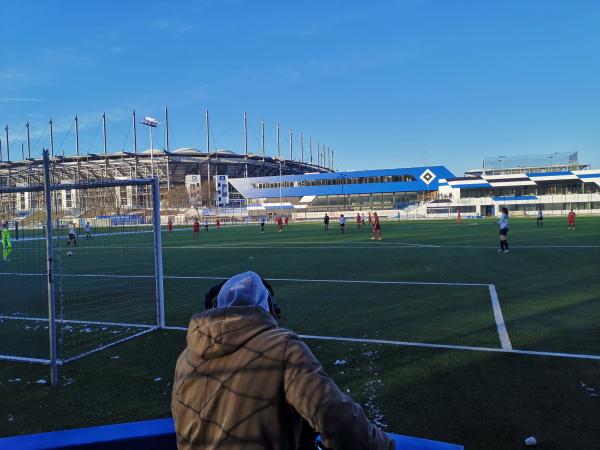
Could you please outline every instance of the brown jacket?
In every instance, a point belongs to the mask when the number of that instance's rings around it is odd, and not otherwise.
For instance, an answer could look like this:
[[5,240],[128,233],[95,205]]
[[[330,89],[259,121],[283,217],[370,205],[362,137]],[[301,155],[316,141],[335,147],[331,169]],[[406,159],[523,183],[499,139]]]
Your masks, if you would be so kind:
[[192,317],[187,336],[187,346],[177,361],[171,405],[179,449],[297,449],[302,417],[322,436],[325,446],[335,449],[386,450],[395,448],[393,442],[368,421],[362,409],[329,378],[316,358],[295,333],[279,327],[272,316],[259,307],[248,306],[208,310]]

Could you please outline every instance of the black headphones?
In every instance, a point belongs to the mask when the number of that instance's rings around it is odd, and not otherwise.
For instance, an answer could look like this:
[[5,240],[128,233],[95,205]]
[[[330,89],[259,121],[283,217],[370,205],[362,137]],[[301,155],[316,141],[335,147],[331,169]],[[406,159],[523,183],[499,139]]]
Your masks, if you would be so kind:
[[[268,301],[269,311],[276,319],[280,319],[281,315],[281,309],[278,304],[272,287],[263,277],[259,275],[260,278],[264,286],[268,292]],[[217,307],[216,303],[216,299],[221,289],[224,285],[230,279],[225,279],[219,283],[209,289],[205,294],[205,309],[212,309]]]

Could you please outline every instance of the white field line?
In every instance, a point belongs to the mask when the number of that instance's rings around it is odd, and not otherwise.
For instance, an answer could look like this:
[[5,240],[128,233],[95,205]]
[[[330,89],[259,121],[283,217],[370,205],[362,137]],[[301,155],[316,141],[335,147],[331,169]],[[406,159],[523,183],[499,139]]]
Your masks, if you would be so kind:
[[512,346],[506,327],[502,312],[497,294],[495,285],[489,284],[489,289],[496,325],[501,344],[503,350],[512,350]]
[[[358,241],[354,241],[341,243],[329,242],[287,242],[280,241],[276,242],[271,242],[267,245],[259,243],[237,244],[207,244],[176,246],[164,245],[162,249],[202,249],[207,248],[230,249],[234,250],[239,249],[304,249],[348,249],[367,248],[390,249],[396,250],[400,248],[415,249],[446,249],[496,249],[498,246],[490,245],[455,245],[433,244],[388,243],[383,243],[378,241],[373,243]],[[512,245],[512,249],[567,249],[571,248],[576,249],[593,249],[600,248],[600,245]],[[128,247],[110,247],[113,248],[130,248]],[[142,247],[131,247],[134,248],[144,248]],[[316,244],[325,244],[323,245],[314,245]],[[304,244],[312,244],[309,246]]]
[[[370,242],[370,238],[365,240],[357,241],[335,242],[313,241],[291,240],[280,240],[269,242],[269,245],[274,244],[296,244],[300,245],[309,244],[322,244],[336,246],[346,245],[349,243],[384,246],[431,247],[436,248],[440,245],[432,244],[411,243],[394,241],[395,242],[379,242],[381,241]],[[264,245],[259,242],[253,241],[240,241],[242,242],[213,244],[226,247],[231,247],[249,245]]]
[[[278,245],[274,243],[267,245],[239,245],[235,246],[231,245],[210,244],[183,246],[162,246],[163,250],[203,250],[208,249],[231,250],[242,250],[246,249],[271,250],[325,250],[349,249],[353,250],[364,249],[392,250],[397,251],[400,249],[446,248],[459,249],[496,249],[498,246],[427,246],[391,245],[383,246],[379,243],[368,244],[357,241],[356,245],[333,245],[333,243],[321,246],[311,245]],[[81,245],[74,247],[64,247],[61,249],[67,251],[71,249],[75,251],[87,253],[90,252],[113,252],[120,249],[128,249],[144,251],[153,251],[155,248],[148,246],[121,246],[99,247],[87,247]],[[592,249],[600,248],[600,246],[518,246],[512,245],[510,249],[524,249],[571,248],[575,249],[579,248]],[[23,247],[18,251],[33,251],[42,253],[40,249]]]
[[[156,275],[128,275],[106,274],[59,274],[55,273],[54,276],[57,277],[70,277],[93,278],[156,278]],[[0,272],[0,276],[4,275],[11,276],[47,276],[47,273],[30,273],[8,272]]]
[[[207,248],[230,249],[303,249],[342,249],[375,248],[384,249],[413,248],[417,249],[421,248],[432,249],[444,248],[463,249],[496,249],[495,245],[461,245],[427,244],[400,242],[379,242],[355,241],[337,242],[280,240],[271,242],[267,245],[259,242],[211,243],[196,245],[163,245],[162,249],[202,249]],[[513,249],[598,249],[600,245],[512,245]],[[153,246],[121,246],[99,247],[87,247],[82,245],[76,248],[88,251],[111,251],[115,249],[143,249],[154,250]],[[93,236],[116,236],[130,234],[152,233],[148,231],[136,231],[94,234]],[[43,240],[43,237],[37,237],[13,240],[13,247],[19,248],[18,242]],[[41,249],[25,248],[19,250],[31,250],[38,251]],[[79,240],[85,240],[81,236]]]
[[47,273],[30,273],[12,272],[0,272],[0,275],[13,276],[47,276]]
[[[154,232],[153,225],[151,224],[144,225],[149,229],[141,229],[130,231],[117,231],[113,232],[91,233],[92,237],[101,236],[114,236],[135,234],[152,233]],[[42,236],[28,237],[16,239],[11,239],[11,243],[26,241],[35,241],[46,240],[46,238],[43,234]],[[192,228],[192,223],[188,226],[174,225],[173,232],[184,232],[186,231],[191,232]],[[60,234],[58,235],[54,234],[53,239],[61,238],[68,239],[67,235]],[[169,233],[165,225],[161,224],[161,233]],[[85,231],[78,235],[78,239],[85,240]],[[227,225],[226,228],[247,226],[245,225],[237,224],[235,225]],[[214,224],[210,225],[216,233],[216,228]],[[119,226],[115,226],[115,228],[120,228]],[[54,233],[57,228],[54,228]],[[24,232],[25,230],[20,231]]]
[[[274,246],[262,246],[256,245],[254,246],[248,245],[233,247],[235,246],[230,246],[208,245],[200,246],[178,247],[164,246],[163,250],[181,249],[194,250],[214,249],[225,250],[241,250],[245,249],[252,250],[256,249],[259,250],[305,250],[328,250],[335,249],[333,250],[349,249],[353,250],[364,249],[371,249],[374,247],[363,244],[358,244],[360,245],[330,246],[309,246],[305,245],[289,246],[284,246],[280,245]],[[395,250],[409,248],[420,248],[412,246],[410,247],[404,246],[399,246],[395,247],[386,247],[386,249],[393,249]]]
[[[392,281],[358,280],[311,279],[289,278],[267,278],[266,281],[277,281],[323,283],[358,284],[416,285],[460,286],[467,287],[471,286],[480,287],[488,287],[490,294],[496,324],[502,348],[496,348],[465,346],[446,344],[435,344],[385,340],[315,336],[305,335],[301,337],[309,339],[318,339],[341,340],[352,342],[364,342],[397,345],[482,351],[497,352],[509,352],[522,354],[590,359],[600,359],[600,355],[591,355],[522,350],[514,350],[510,341],[494,284],[480,283],[425,282],[417,281]],[[137,278],[156,278],[152,275],[126,275],[104,274],[63,274],[63,276],[76,277]],[[165,279],[184,279],[217,280],[227,279],[227,276],[164,276]],[[108,322],[64,321],[65,322],[106,325],[154,328],[154,326],[137,324],[121,324]],[[0,273],[2,275],[46,276],[42,273]],[[29,318],[10,316],[0,316],[0,318],[26,320],[48,320],[40,318]],[[186,331],[188,328],[167,326],[166,329],[181,330]]]
[[[78,355],[62,360],[61,359],[57,360],[57,365],[63,365],[69,362],[71,362],[100,351],[114,346],[151,332],[157,329],[157,327],[152,327],[138,332],[110,343]],[[7,355],[0,355],[0,360],[4,360],[16,362],[21,362],[42,364],[46,365],[50,364],[50,360],[39,358],[22,357]]]
[[[399,346],[446,349],[453,350],[474,351],[498,353],[509,353],[538,356],[556,357],[580,359],[591,360],[600,360],[600,355],[581,354],[577,354],[528,350],[508,350],[500,348],[488,347],[466,346],[446,344],[439,344],[390,340],[329,336],[311,335],[298,335],[304,339],[308,339],[357,343],[377,344]],[[163,329],[181,331],[188,331],[188,327],[171,326],[167,326]]]
[[[351,284],[356,284],[407,285],[428,285],[451,286],[489,286],[485,283],[469,283],[447,282],[436,282],[414,281],[389,281],[367,280],[347,280],[325,279],[314,279],[292,278],[264,278],[268,281],[304,282],[315,283],[328,283]],[[165,279],[195,279],[218,280],[226,279],[229,277],[203,276],[164,276]]]
[[27,357],[23,357],[8,355],[1,355],[0,353],[0,360],[4,360],[8,361],[19,362],[33,363],[42,364],[50,364],[50,360],[48,359],[36,358]]
[[154,331],[158,329],[155,325],[150,328],[143,329],[143,330],[123,338],[115,341],[93,349],[78,355],[62,360],[63,364],[80,359],[84,357],[100,351],[114,346],[121,343],[131,340],[135,338]]
[[[329,249],[369,249],[378,244],[370,244],[362,242],[357,242],[357,245],[325,245],[321,246],[293,245],[286,245],[266,246],[261,244],[253,245],[244,245],[238,246],[215,244],[192,245],[184,246],[174,246],[166,245],[162,246],[162,250],[174,250],[178,249],[195,250],[213,249],[228,250],[251,249],[320,249],[324,250]],[[121,246],[99,247],[88,247],[80,245],[73,247],[62,247],[63,251],[71,249],[84,252],[90,252],[94,251],[103,252],[113,252],[118,249],[131,249],[149,251],[154,251],[154,247],[148,246]],[[406,245],[399,245],[397,246],[390,246],[384,247],[388,249],[419,248],[424,246]],[[46,249],[25,247],[18,250],[21,251],[33,251],[41,253]],[[487,247],[491,249],[497,247]],[[433,248],[440,248],[438,246]]]
[[[136,234],[153,233],[151,226],[149,230],[122,231],[111,233],[91,233],[92,237],[101,236],[99,237],[112,236],[127,235]],[[14,245],[14,243],[31,241],[39,241],[46,240],[46,236],[38,236],[34,237],[28,237],[17,239],[11,239],[11,241]],[[68,240],[68,235],[53,235],[53,240],[61,238]],[[78,240],[85,240],[85,236],[78,235]]]
[[[144,328],[153,329],[157,327],[154,325],[145,324],[127,323],[117,322],[95,321],[78,320],[62,319],[57,319],[56,322],[59,323],[74,324],[107,326],[124,327]],[[42,322],[48,322],[48,317],[38,317],[15,316],[7,315],[0,315],[0,319],[13,320],[29,321]]]
[[[460,350],[513,353],[529,355],[559,357],[581,359],[600,360],[600,355],[578,354],[529,350],[520,350],[509,348],[496,348],[442,344],[411,342],[391,340],[371,339],[325,336],[301,335],[302,338],[311,339],[333,340],[351,342],[381,344],[418,347],[453,349]],[[281,278],[272,278],[267,281],[289,281],[312,282],[345,283],[394,284],[419,285],[471,286],[486,286],[490,289],[491,284],[475,283],[443,283],[421,282],[383,281],[361,280],[316,280]],[[164,278],[179,279],[195,279],[218,280],[226,279],[228,277],[176,276],[167,276]],[[14,316],[0,316],[8,319],[27,320],[48,320],[41,318],[29,318]],[[84,275],[90,277],[103,277],[128,278],[133,276],[121,275]],[[151,331],[155,326],[135,324],[123,324],[123,326],[144,327]],[[187,331],[187,327],[166,326],[165,329]],[[100,324],[113,325],[117,327],[118,323],[104,322],[96,322]],[[10,273],[6,275],[46,275],[44,274],[17,274]],[[502,343],[502,334],[497,320],[498,331]],[[154,278],[154,276],[134,276],[132,277]],[[92,323],[84,321],[75,321],[82,323]],[[504,331],[508,340],[505,326]],[[509,339],[507,344],[511,345]],[[502,318],[501,323],[505,324]]]
[[[446,286],[462,286],[489,287],[488,283],[444,282],[408,281],[361,280],[347,280],[325,279],[284,278],[264,278],[268,281],[304,282],[315,283],[361,284],[400,285],[423,285]],[[129,275],[107,274],[61,274],[62,277],[102,278],[155,278],[155,275]],[[229,276],[174,276],[165,275],[163,279],[218,280],[228,279]],[[0,275],[25,276],[46,276],[46,273],[20,273],[0,272]]]

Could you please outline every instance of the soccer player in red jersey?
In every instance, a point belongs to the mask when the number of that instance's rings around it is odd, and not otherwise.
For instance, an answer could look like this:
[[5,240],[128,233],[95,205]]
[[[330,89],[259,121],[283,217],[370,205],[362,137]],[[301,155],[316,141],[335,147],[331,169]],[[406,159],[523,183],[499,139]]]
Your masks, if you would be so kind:
[[284,219],[284,225],[287,226],[288,224],[288,216],[285,216]]
[[361,226],[362,221],[360,213],[357,213],[356,220],[357,227],[360,228]]
[[195,218],[193,226],[193,233],[194,239],[195,241],[198,237],[200,226],[198,219],[199,218]]
[[378,235],[377,241],[378,240],[382,240],[382,238],[380,222],[379,218],[376,212],[374,212],[373,215],[372,222],[373,226],[373,230],[371,240],[375,240],[376,238],[377,233]]
[[219,230],[221,226],[221,223],[219,218],[216,218],[216,226],[217,230]]
[[461,213],[460,209],[457,208],[457,211],[456,224],[462,224],[462,220]]
[[167,224],[167,228],[170,235],[171,234],[173,230],[173,224],[171,220],[169,219]]
[[575,229],[575,218],[576,214],[574,212],[572,208],[568,214],[568,230],[570,231],[574,231]]
[[278,232],[281,232],[283,228],[283,220],[279,215],[276,219],[277,229],[278,227]]

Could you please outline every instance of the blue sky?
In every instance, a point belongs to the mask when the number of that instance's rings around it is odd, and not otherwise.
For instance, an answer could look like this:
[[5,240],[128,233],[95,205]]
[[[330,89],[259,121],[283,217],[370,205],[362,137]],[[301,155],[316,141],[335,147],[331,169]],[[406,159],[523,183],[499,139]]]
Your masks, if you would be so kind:
[[[281,123],[282,147],[287,152],[289,127],[293,128],[296,150],[300,131],[334,149],[336,168],[344,170],[436,164],[445,165],[457,174],[480,165],[484,156],[580,151],[580,159],[600,167],[600,2],[504,1],[316,1],[312,2],[210,1],[83,2],[42,0],[29,2],[3,1],[0,19],[0,126],[9,125],[12,159],[19,157],[25,122],[30,121],[35,156],[49,143],[48,118],[55,120],[55,150],[74,154],[73,117],[79,114],[82,152],[102,152],[101,113],[107,111],[110,150],[131,149],[130,111],[135,107],[139,116],[150,115],[162,119],[164,105],[169,105],[171,148],[190,146],[204,149],[203,110],[210,109],[213,142],[217,147],[243,151],[242,112],[248,113],[250,151],[259,151],[261,117],[266,121],[267,154],[275,154],[275,123]],[[147,133],[138,127],[138,146],[148,148]],[[163,130],[159,129],[156,144],[163,146]]]

